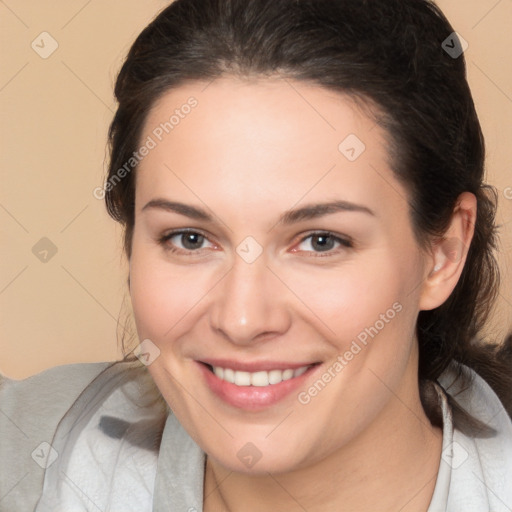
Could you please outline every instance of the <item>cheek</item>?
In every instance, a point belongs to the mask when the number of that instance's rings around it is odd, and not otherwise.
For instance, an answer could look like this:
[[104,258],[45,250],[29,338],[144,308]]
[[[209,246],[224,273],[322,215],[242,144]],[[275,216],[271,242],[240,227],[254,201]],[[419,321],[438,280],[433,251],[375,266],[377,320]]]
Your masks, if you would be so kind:
[[[380,251],[346,266],[342,270],[302,275],[297,281],[297,295],[302,294],[309,308],[319,320],[314,321],[331,347],[332,357],[326,365],[325,372],[321,377],[327,384],[319,383],[301,391],[299,398],[301,404],[313,403],[328,425],[332,412],[332,403],[336,403],[353,422],[347,429],[353,432],[369,421],[389,398],[391,389],[397,389],[412,360],[417,309],[418,262],[415,251],[408,252],[406,257],[398,257],[391,251]],[[326,431],[334,440],[339,433]],[[309,314],[309,324],[313,321],[313,315]]]
[[[414,307],[405,307],[414,304],[414,293],[411,293],[417,285],[419,278],[413,254],[402,260],[390,252],[376,251],[361,258],[355,258],[337,267],[290,269],[282,269],[283,281],[287,283],[298,298],[307,307],[302,309],[309,318],[309,323],[313,322],[326,338],[341,351],[347,350],[352,340],[359,336],[363,341],[370,336],[368,329],[375,335],[375,327],[382,334],[396,328],[405,321],[409,324],[414,323]],[[407,310],[407,315],[401,314]]]
[[206,296],[212,285],[205,278],[205,273],[199,272],[192,266],[178,266],[169,264],[162,256],[160,251],[148,250],[134,240],[133,249],[130,265],[130,293],[138,334],[141,339],[148,338],[157,343],[171,336],[175,338],[186,328],[189,318],[193,316],[201,306],[201,300]]

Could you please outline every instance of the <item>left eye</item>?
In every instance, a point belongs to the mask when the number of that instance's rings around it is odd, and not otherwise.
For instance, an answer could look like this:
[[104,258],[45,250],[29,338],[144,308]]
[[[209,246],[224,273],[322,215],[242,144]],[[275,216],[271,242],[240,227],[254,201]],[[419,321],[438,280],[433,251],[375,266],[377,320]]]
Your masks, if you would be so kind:
[[328,252],[341,246],[348,247],[352,247],[352,243],[349,241],[329,233],[314,233],[302,239],[298,246],[298,250],[310,252]]

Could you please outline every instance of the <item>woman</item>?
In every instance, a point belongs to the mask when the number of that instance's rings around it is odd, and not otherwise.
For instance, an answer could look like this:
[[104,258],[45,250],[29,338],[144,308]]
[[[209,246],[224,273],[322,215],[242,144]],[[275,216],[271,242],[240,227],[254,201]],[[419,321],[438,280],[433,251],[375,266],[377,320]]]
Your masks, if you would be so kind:
[[[125,250],[130,263],[129,286],[140,345],[123,362],[59,367],[21,382],[6,381],[2,389],[3,431],[13,442],[3,448],[3,468],[17,464],[27,476],[4,499],[6,510],[158,510],[253,511],[257,510],[504,511],[512,508],[512,436],[509,349],[475,343],[497,293],[498,273],[495,261],[494,193],[483,182],[484,143],[465,75],[463,45],[435,4],[425,0],[177,0],[162,12],[137,38],[117,79],[115,91],[119,106],[110,129],[111,161],[104,192],[109,213],[125,227]],[[12,463],[29,444],[31,460]]]

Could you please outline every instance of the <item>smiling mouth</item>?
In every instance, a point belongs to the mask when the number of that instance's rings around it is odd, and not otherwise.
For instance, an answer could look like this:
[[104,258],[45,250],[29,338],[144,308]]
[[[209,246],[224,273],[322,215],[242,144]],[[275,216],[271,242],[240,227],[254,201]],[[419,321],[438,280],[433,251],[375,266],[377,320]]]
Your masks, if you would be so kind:
[[275,385],[288,380],[301,376],[310,369],[321,363],[315,363],[306,365],[293,369],[275,369],[268,371],[263,370],[254,372],[235,370],[218,366],[213,366],[207,363],[202,363],[219,379],[240,387],[247,387],[251,386],[258,387],[265,387]]

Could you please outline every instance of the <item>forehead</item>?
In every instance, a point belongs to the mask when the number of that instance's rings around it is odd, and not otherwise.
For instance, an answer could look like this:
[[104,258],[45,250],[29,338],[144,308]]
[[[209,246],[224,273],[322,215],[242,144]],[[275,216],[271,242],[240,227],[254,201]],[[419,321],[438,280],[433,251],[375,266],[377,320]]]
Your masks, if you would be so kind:
[[166,92],[153,107],[147,117],[140,143],[151,145],[151,149],[141,162],[137,174],[137,196],[149,201],[151,195],[176,192],[191,197],[211,197],[213,190],[227,201],[242,198],[241,204],[248,205],[264,200],[268,203],[288,197],[288,203],[295,203],[306,196],[312,200],[320,198],[345,199],[354,201],[386,199],[386,195],[395,200],[405,197],[405,190],[397,198],[396,189],[401,187],[398,182],[388,185],[394,178],[390,169],[385,134],[372,118],[363,112],[351,98],[316,85],[285,79],[243,80],[225,77],[211,82],[191,82]]

